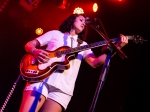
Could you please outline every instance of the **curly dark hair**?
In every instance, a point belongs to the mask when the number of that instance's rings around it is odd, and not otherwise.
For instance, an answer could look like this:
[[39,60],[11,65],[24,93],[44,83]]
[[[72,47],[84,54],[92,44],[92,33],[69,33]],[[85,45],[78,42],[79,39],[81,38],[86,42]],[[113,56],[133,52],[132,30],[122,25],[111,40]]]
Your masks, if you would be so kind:
[[[81,15],[86,18],[87,17],[83,14],[74,14],[70,15],[67,19],[63,21],[61,25],[59,27],[59,31],[63,32],[61,33],[70,32],[72,27],[73,27],[74,22],[76,18],[77,17]],[[82,39],[80,40],[85,40],[86,38],[86,31],[87,33],[86,29],[86,25],[82,32],[78,34],[78,38]]]

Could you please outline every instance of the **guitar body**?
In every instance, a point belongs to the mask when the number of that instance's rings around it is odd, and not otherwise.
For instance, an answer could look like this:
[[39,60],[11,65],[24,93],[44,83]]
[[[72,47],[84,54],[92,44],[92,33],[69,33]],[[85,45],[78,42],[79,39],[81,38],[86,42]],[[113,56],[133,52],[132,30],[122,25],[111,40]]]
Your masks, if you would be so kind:
[[25,80],[29,82],[37,82],[41,81],[49,76],[54,72],[56,71],[61,72],[64,70],[66,70],[70,68],[70,66],[69,61],[73,59],[75,59],[76,55],[74,54],[67,55],[63,58],[65,58],[62,62],[62,57],[56,57],[56,52],[58,51],[62,51],[66,49],[67,49],[71,48],[67,46],[63,47],[61,47],[57,49],[54,51],[46,51],[49,52],[49,58],[50,58],[48,62],[46,63],[39,64],[37,60],[30,54],[25,54],[22,59],[20,63],[20,73],[22,74],[20,74],[23,78]]

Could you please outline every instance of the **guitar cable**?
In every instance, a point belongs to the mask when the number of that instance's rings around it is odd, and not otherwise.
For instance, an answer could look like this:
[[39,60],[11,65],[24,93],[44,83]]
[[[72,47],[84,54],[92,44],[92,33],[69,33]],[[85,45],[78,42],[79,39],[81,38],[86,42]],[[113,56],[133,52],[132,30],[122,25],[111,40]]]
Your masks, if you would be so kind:
[[0,112],[3,112],[9,100],[12,95],[12,93],[13,93],[19,79],[20,79],[20,74],[16,81],[13,85],[11,89],[4,102],[0,110]]

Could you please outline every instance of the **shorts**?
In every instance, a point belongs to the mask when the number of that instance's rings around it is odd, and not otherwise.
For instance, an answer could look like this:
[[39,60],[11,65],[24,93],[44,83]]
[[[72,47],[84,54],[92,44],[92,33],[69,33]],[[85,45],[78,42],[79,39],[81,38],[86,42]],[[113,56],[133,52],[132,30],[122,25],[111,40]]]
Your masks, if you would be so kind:
[[46,97],[47,98],[49,98],[57,102],[58,103],[66,110],[67,107],[70,101],[72,96],[68,94],[65,93],[59,89],[44,82],[39,82],[37,83],[27,84],[24,90],[24,91],[31,90],[36,91],[40,93]]

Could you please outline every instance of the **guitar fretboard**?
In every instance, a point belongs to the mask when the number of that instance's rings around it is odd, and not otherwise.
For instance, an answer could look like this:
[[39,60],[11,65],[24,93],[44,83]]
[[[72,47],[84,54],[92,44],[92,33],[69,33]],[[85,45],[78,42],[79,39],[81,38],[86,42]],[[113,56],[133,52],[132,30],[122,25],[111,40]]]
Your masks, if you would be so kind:
[[[56,56],[58,57],[62,57],[60,56],[65,55],[78,52],[86,50],[93,48],[99,47],[107,44],[107,41],[105,40],[103,41],[101,41],[93,43],[87,45],[79,46],[74,48],[70,48],[65,50],[59,51],[56,52]],[[115,43],[119,41],[121,39],[119,38],[114,38],[110,39],[112,42],[113,43]],[[128,36],[128,39],[133,40],[134,38],[134,36]]]

